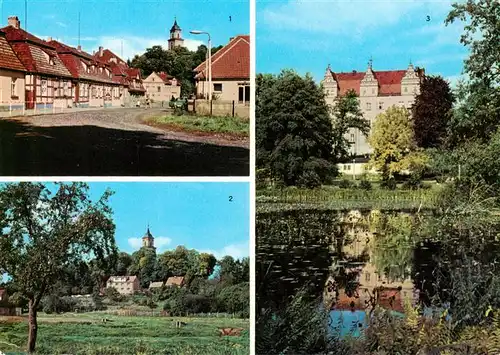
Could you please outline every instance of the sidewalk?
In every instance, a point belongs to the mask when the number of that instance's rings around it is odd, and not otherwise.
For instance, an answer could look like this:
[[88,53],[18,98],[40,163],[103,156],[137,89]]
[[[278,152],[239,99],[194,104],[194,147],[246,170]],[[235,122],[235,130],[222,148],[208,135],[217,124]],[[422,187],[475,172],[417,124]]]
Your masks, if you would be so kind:
[[12,109],[12,111],[0,111],[0,118],[20,117],[25,116],[49,115],[51,114],[74,113],[78,112],[95,111],[112,110],[130,108],[136,108],[134,107],[123,107],[98,107],[78,108],[74,108],[54,107],[41,109],[37,108],[36,110],[32,109],[28,110],[24,109]]

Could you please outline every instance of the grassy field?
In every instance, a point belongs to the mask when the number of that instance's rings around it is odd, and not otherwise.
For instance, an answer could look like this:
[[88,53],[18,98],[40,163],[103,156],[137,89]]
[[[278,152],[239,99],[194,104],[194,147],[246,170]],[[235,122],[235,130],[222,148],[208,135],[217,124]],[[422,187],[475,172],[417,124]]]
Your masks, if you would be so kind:
[[[240,319],[218,318],[133,317],[117,316],[96,312],[92,313],[53,315],[40,314],[38,325],[37,354],[119,355],[186,354],[249,354],[249,321]],[[0,317],[0,351],[9,354],[24,354],[27,338],[27,318],[14,318]],[[218,328],[245,328],[241,336],[219,337]],[[175,327],[176,321],[181,321],[187,324],[179,329]],[[103,317],[109,320],[109,322],[102,322]]]
[[180,116],[167,116],[150,118],[148,121],[150,124],[163,126],[169,128],[179,130],[195,132],[216,133],[225,134],[244,137],[248,137],[249,133],[249,120],[236,117],[211,117],[197,116],[184,115]]
[[256,201],[259,208],[274,209],[279,209],[286,208],[286,205],[293,205],[295,209],[301,206],[305,208],[318,207],[341,210],[354,209],[382,209],[399,210],[430,209],[434,208],[438,201],[438,193],[442,186],[432,185],[432,187],[427,189],[411,190],[388,190],[377,188],[368,191],[354,188],[341,188],[333,186],[325,186],[321,188],[311,190],[292,187],[280,189],[268,188],[257,190],[256,197]]

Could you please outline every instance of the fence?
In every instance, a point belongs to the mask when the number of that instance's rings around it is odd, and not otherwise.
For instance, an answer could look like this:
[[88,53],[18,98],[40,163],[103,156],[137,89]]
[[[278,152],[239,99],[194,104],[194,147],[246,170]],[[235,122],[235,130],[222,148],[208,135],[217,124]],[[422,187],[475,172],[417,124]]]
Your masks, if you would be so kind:
[[[124,108],[123,104],[113,106],[112,103],[105,103],[104,106],[92,106],[87,103],[82,104],[80,103],[76,106],[68,105],[62,102],[46,103],[21,101],[19,102],[12,102],[0,101],[0,117],[33,116],[38,115],[57,114],[70,112],[89,111],[100,109],[105,109]],[[132,104],[126,107],[136,107]],[[29,109],[25,107],[33,107]]]
[[245,118],[249,119],[250,115],[250,107],[248,102],[244,104],[235,102],[237,101],[213,100],[209,100],[196,99],[188,101],[188,111],[193,112],[199,115],[205,116],[225,116]]
[[[165,311],[152,310],[150,311],[127,309],[121,309],[117,310],[111,310],[103,311],[103,313],[114,315],[122,316],[139,317],[168,317],[172,316],[169,312]],[[183,317],[209,318],[229,318],[231,319],[236,318],[240,318],[234,313],[187,313],[180,315]]]

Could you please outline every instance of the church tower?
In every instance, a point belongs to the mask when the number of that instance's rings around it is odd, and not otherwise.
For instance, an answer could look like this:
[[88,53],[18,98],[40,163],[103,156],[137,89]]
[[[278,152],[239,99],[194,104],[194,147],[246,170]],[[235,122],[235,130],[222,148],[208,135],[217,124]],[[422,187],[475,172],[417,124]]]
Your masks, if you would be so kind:
[[178,47],[183,46],[184,38],[183,40],[181,34],[182,30],[177,23],[176,19],[174,19],[174,23],[170,30],[170,37],[168,41],[168,49],[170,50],[174,48],[174,47]]
[[145,248],[150,248],[155,249],[154,244],[154,238],[150,231],[149,226],[148,226],[146,234],[142,237],[142,247]]

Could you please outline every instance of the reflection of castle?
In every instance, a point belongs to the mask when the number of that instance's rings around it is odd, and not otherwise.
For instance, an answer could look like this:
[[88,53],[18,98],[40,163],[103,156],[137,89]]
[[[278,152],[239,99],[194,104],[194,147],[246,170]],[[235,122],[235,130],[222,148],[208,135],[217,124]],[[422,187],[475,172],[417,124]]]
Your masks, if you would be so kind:
[[[366,308],[367,302],[371,301],[377,290],[377,304],[384,308],[402,312],[404,311],[404,305],[407,300],[413,305],[418,301],[418,291],[415,289],[414,284],[410,278],[402,280],[391,280],[384,275],[383,271],[377,269],[373,263],[374,241],[375,235],[362,226],[353,224],[353,227],[346,231],[348,239],[353,242],[343,248],[346,255],[351,257],[360,256],[364,253],[368,253],[369,259],[366,263],[361,263],[358,265],[346,266],[351,271],[358,271],[357,281],[359,285],[354,295],[347,295],[344,290],[340,290],[335,308],[340,309],[362,309]],[[331,300],[334,295],[328,290],[328,285],[333,285],[335,281],[332,277],[328,277],[326,295],[327,300]]]

